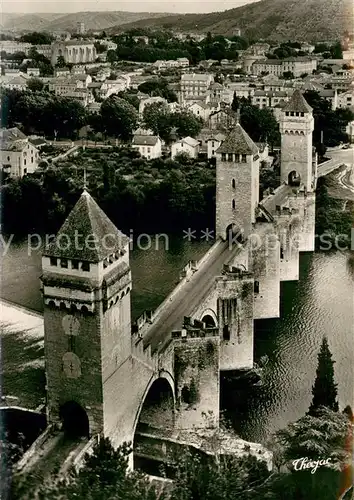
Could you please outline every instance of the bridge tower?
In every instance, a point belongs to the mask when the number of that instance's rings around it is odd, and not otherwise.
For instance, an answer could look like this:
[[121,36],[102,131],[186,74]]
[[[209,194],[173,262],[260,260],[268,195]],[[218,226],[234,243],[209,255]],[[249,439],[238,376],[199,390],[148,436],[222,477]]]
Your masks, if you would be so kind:
[[290,100],[282,110],[280,123],[281,141],[281,181],[296,187],[304,187],[309,192],[313,190],[313,159],[312,136],[314,128],[314,120],[311,107],[307,103],[300,90],[295,90]]
[[99,207],[85,189],[53,241],[44,250],[42,260],[42,278],[44,306],[45,355],[48,423],[62,423],[65,430],[89,436],[102,432],[106,435],[115,423],[120,408],[113,393],[113,387],[118,394],[123,383],[121,367],[128,363],[131,355],[131,317],[130,306],[131,274],[129,262],[129,239],[119,231]]
[[239,123],[239,118],[236,124],[230,131],[228,135],[216,152],[216,236],[225,239],[231,234],[243,233],[247,237],[251,232],[252,225],[255,221],[255,210],[259,201],[259,150],[255,144]]

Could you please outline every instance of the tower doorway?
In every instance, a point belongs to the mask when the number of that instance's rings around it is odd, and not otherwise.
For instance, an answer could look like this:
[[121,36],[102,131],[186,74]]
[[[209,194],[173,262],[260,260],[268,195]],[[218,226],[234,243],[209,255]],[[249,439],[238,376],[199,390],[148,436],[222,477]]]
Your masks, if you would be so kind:
[[301,178],[299,174],[294,170],[290,172],[288,176],[288,185],[296,187],[299,187],[301,182]]
[[83,408],[79,404],[74,401],[69,401],[64,404],[60,409],[60,418],[62,422],[63,428],[65,434],[71,437],[80,437],[82,436],[89,437],[89,422],[87,414]]

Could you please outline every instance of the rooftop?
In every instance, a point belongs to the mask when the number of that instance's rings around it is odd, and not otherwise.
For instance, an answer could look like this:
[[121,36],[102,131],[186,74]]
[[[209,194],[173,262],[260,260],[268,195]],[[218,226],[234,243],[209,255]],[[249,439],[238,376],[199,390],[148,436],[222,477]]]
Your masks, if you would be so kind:
[[134,135],[132,142],[133,145],[146,146],[155,146],[159,139],[159,137],[158,136],[148,135]]
[[62,258],[74,259],[96,263],[100,262],[113,253],[123,250],[125,245],[129,242],[129,238],[119,231],[86,190],[84,190],[79,199],[57,234],[55,239],[44,251],[44,255]]
[[259,151],[256,145],[240,124],[241,123],[237,123],[234,127],[230,132],[226,138],[216,152],[219,153],[231,153],[251,155],[257,154]]
[[303,96],[302,92],[298,89],[296,89],[293,94],[286,106],[282,110],[286,112],[288,111],[293,112],[312,113],[312,109],[307,102]]

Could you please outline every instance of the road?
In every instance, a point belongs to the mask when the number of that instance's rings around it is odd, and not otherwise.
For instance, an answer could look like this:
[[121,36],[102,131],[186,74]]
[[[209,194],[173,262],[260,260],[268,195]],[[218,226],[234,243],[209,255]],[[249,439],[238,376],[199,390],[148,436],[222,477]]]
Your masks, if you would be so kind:
[[324,167],[319,166],[318,171],[319,176],[323,176],[326,175],[332,171],[334,166],[344,164],[351,166],[354,164],[354,148],[344,149],[337,148],[333,148],[328,150],[326,154],[332,161],[323,166]]
[[169,340],[171,331],[182,328],[184,316],[190,316],[199,303],[208,295],[214,283],[216,276],[220,275],[224,264],[226,264],[241,250],[235,245],[233,249],[229,249],[229,241],[224,242],[220,241],[217,251],[210,260],[192,275],[189,282],[174,296],[170,302],[149,328],[147,332],[144,336],[144,346],[151,345],[152,352],[161,349]]

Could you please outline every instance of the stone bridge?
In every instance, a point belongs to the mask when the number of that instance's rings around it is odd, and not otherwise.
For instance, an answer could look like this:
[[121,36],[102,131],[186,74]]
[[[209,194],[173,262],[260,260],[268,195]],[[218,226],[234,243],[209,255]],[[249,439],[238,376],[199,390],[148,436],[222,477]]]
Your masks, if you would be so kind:
[[259,150],[238,122],[217,151],[216,170],[216,242],[199,262],[191,262],[184,268],[179,284],[155,311],[145,313],[135,325],[131,325],[130,296],[132,284],[129,260],[129,239],[120,233],[85,190],[51,245],[44,250],[42,261],[48,422],[61,423],[65,431],[91,436],[101,434],[109,437],[116,447],[126,440],[135,443],[136,433],[143,424],[155,429],[169,429],[171,433],[219,427],[220,372],[253,369],[254,319],[279,317],[280,281],[299,279],[299,253],[314,250],[316,164],[313,160],[312,138],[313,124],[312,111],[298,90],[292,98],[284,109],[281,124],[282,144],[281,185],[271,194],[259,202]]

